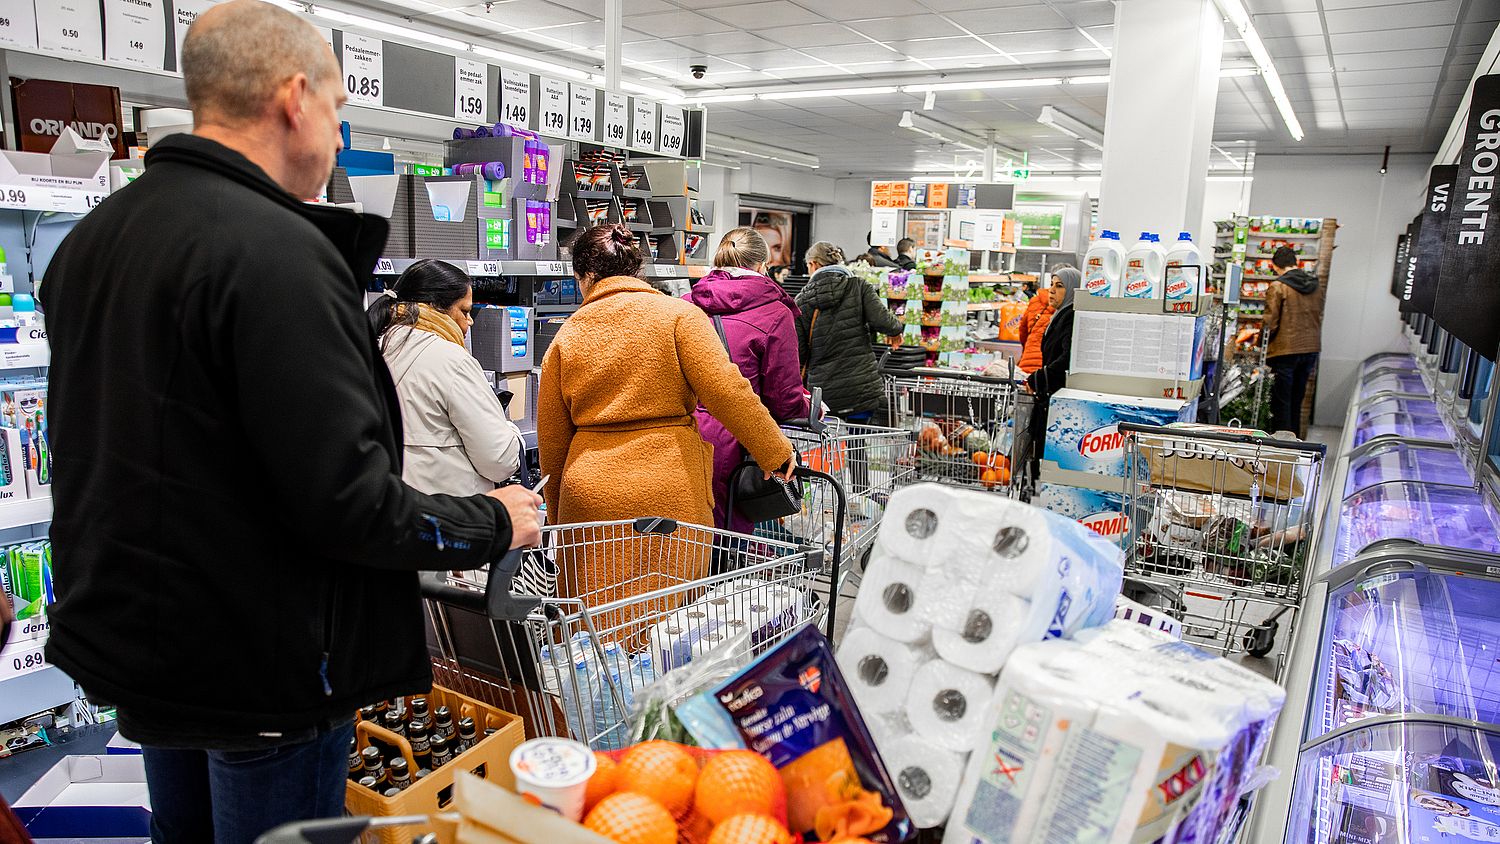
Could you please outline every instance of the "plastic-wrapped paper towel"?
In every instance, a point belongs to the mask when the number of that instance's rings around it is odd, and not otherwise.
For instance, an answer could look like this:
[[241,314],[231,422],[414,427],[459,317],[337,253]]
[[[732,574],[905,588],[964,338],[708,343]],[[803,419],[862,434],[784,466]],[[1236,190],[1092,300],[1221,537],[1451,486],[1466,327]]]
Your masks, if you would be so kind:
[[923,642],[930,637],[931,615],[927,608],[929,600],[922,585],[926,572],[921,567],[876,550],[865,571],[855,604],[855,613],[860,620],[893,639],[909,643]]
[[971,758],[946,833],[946,844],[1004,844],[1035,841],[1162,842],[1214,842],[1259,761],[1258,736],[1273,720],[1284,696],[1273,683],[1132,622],[1114,621],[1099,630],[1081,634],[1078,641],[1051,641],[1018,647],[1006,665],[984,717],[985,743]]
[[934,660],[923,665],[912,680],[906,701],[905,712],[916,734],[936,746],[954,752],[966,753],[972,750],[982,728],[985,708],[993,691],[993,680],[987,676],[952,665],[941,660]]

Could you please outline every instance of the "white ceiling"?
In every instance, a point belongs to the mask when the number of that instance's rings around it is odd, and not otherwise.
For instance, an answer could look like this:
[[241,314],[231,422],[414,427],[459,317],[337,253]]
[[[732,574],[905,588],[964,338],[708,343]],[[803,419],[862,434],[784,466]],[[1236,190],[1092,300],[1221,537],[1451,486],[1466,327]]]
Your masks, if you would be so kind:
[[[1107,75],[1116,0],[625,0],[624,60],[629,75],[691,91],[724,93],[737,88],[846,87],[971,78]],[[1228,169],[1250,149],[1263,152],[1380,152],[1387,143],[1397,152],[1435,151],[1500,16],[1500,0],[1245,0],[1308,137],[1292,143],[1259,76],[1222,79],[1215,126],[1215,164]],[[925,168],[949,168],[975,155],[896,127],[902,110],[922,108],[922,94],[900,94],[710,104],[709,132],[817,154],[826,174],[897,174]],[[519,46],[553,60],[589,64],[602,63],[604,0],[353,0],[356,5],[486,37],[495,44]],[[999,143],[1029,152],[1033,170],[1098,168],[1099,152],[1035,121],[1045,104],[1102,130],[1108,85],[1094,84],[940,93],[931,117],[974,134],[995,130]],[[1246,47],[1235,38],[1224,45],[1225,66],[1253,66]],[[694,63],[709,68],[702,82],[688,74]]]

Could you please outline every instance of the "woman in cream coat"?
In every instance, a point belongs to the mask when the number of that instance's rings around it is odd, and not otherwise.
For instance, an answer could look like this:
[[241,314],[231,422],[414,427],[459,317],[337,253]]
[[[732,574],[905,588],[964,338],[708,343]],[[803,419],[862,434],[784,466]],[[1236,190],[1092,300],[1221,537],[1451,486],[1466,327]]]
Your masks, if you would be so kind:
[[464,272],[443,261],[424,260],[411,266],[368,311],[400,398],[404,445],[403,479],[413,487],[430,494],[468,495],[490,491],[516,473],[524,446],[519,430],[508,420],[477,359],[464,347],[464,336],[473,322],[470,314],[473,303],[470,281]]

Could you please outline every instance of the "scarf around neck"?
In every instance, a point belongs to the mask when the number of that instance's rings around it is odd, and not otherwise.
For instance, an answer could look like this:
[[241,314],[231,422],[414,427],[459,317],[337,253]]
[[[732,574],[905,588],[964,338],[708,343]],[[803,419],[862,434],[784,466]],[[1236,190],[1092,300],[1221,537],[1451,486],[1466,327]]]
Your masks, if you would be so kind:
[[[414,304],[417,309],[417,322],[412,327],[417,330],[425,331],[462,346],[464,342],[463,335],[456,322],[447,314],[426,303],[414,303],[407,302],[399,304],[402,309],[412,308]],[[407,312],[403,310],[403,316]]]

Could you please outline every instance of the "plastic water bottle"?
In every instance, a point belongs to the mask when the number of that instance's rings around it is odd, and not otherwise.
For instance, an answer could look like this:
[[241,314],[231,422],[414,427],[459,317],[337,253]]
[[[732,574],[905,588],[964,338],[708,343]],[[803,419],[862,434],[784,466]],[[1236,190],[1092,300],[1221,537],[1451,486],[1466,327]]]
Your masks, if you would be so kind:
[[1125,251],[1117,232],[1105,229],[1090,246],[1085,257],[1085,268],[1082,287],[1084,291],[1090,295],[1101,297],[1119,296],[1125,261]]
[[622,724],[633,696],[630,689],[629,663],[628,658],[615,642],[604,644],[604,659],[599,672],[599,682],[595,699],[594,713],[596,733],[601,734],[600,749],[617,749],[623,746],[625,737]]
[[574,654],[573,674],[569,682],[564,682],[563,693],[570,731],[575,739],[585,743],[600,731],[596,727],[597,716],[594,704],[594,691],[598,686],[598,676],[592,665],[591,661],[581,654]]
[[1176,242],[1166,256],[1165,273],[1165,295],[1168,300],[1180,300],[1193,298],[1201,292],[1204,268],[1201,250],[1193,242],[1190,232],[1181,232]]
[[1166,259],[1165,253],[1159,243],[1159,236],[1148,232],[1142,232],[1139,240],[1134,244],[1126,255],[1123,288],[1123,296],[1127,298],[1153,299],[1161,297],[1163,275]]

